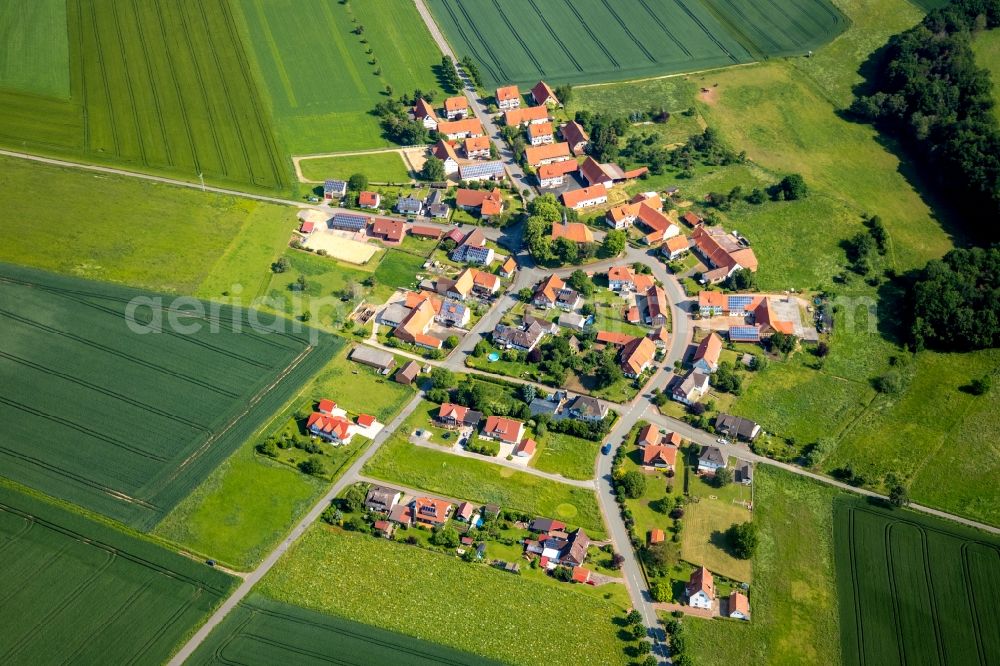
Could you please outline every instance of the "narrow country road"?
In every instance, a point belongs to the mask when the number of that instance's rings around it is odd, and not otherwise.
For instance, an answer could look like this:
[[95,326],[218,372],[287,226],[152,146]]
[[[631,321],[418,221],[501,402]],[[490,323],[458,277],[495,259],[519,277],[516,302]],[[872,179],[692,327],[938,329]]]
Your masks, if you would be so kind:
[[169,666],[181,666],[207,638],[213,629],[250,593],[252,589],[318,518],[336,496],[345,488],[358,480],[362,467],[373,457],[380,447],[402,424],[419,405],[422,399],[422,394],[418,393],[382,431],[377,435],[372,443],[331,487],[327,492],[280,543],[277,547],[268,554],[259,566],[246,576],[235,592],[220,606],[206,622],[170,660]]

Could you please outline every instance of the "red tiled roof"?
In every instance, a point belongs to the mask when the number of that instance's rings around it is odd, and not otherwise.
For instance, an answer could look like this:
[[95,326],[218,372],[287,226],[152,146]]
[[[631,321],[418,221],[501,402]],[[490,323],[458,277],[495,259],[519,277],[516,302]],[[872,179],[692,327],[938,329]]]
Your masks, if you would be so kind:
[[442,139],[436,143],[432,150],[433,155],[442,161],[446,161],[450,159],[457,162],[458,156],[452,143],[449,142]]
[[658,528],[654,528],[650,533],[650,539],[649,537],[650,544],[662,543],[665,539],[665,534],[663,530]]
[[565,287],[565,283],[560,277],[555,274],[550,274],[539,286],[535,292],[535,298],[542,296],[550,302],[555,302],[557,296],[557,292]]
[[380,236],[390,241],[400,241],[404,234],[405,228],[403,222],[399,220],[383,218],[376,218],[372,226],[372,231],[373,235]]
[[514,272],[517,268],[517,263],[513,255],[510,255],[501,267],[501,271],[508,274]]
[[582,126],[578,123],[573,121],[566,123],[561,129],[562,138],[573,146],[589,141],[589,136]]
[[411,235],[432,238],[439,238],[442,234],[442,230],[432,227],[419,226],[415,225],[409,229]]
[[544,104],[551,98],[558,105],[559,101],[551,87],[543,81],[539,81],[532,89],[532,95],[537,105],[538,104]]
[[487,435],[508,443],[516,443],[522,431],[523,427],[522,422],[504,417],[494,415],[487,418],[483,431]]
[[464,420],[470,408],[452,403],[445,403],[440,406],[438,414],[438,419],[453,419],[460,422]]
[[695,362],[703,359],[708,363],[713,366],[717,365],[723,346],[722,339],[713,331],[699,343],[693,358]]
[[419,120],[429,116],[436,119],[436,115],[432,106],[424,98],[419,98],[416,103],[413,109],[415,118]]
[[509,110],[504,113],[504,121],[507,126],[517,126],[525,123],[546,120],[549,118],[548,108],[542,106],[513,109]]
[[562,238],[566,238],[576,243],[590,243],[594,242],[594,236],[592,231],[585,224],[577,222],[566,223],[554,222],[551,236],[553,241]]
[[380,200],[380,196],[377,192],[367,191],[362,191],[359,196],[358,204],[362,206],[377,206]]
[[653,342],[647,337],[641,337],[630,342],[625,345],[622,350],[622,369],[630,374],[637,375],[641,374],[649,365],[652,361],[656,353],[656,348]]
[[462,96],[454,96],[446,99],[444,103],[444,109],[448,112],[464,110],[468,108],[468,102],[466,97]]
[[324,398],[319,401],[318,405],[318,409],[320,412],[329,413],[333,411],[337,407],[337,403],[333,400]]
[[712,264],[717,267],[731,268],[737,264],[753,272],[757,270],[758,262],[752,249],[741,245],[732,235],[726,233],[724,229],[708,227],[701,225],[695,229],[692,238],[702,253],[706,255]]
[[607,189],[602,183],[594,186],[579,189],[568,192],[562,194],[564,205],[570,208],[574,208],[579,204],[583,202],[607,197]]
[[317,412],[313,412],[309,417],[306,425],[307,429],[313,430],[317,430],[323,433],[332,435],[339,439],[343,439],[347,436],[350,423],[344,417],[327,415]]
[[564,142],[559,143],[545,144],[537,146],[529,146],[525,148],[525,158],[528,164],[532,166],[539,166],[543,161],[550,160],[567,160],[571,157],[568,144]]
[[414,516],[419,520],[440,524],[446,522],[447,518],[448,512],[452,505],[447,501],[433,498],[422,497],[416,499],[414,503]]
[[498,102],[509,101],[520,97],[520,93],[517,86],[504,86],[496,89],[495,95]]
[[467,133],[471,135],[483,135],[484,133],[481,123],[477,118],[473,117],[459,120],[449,121],[443,121],[438,124],[438,133],[445,136],[455,134]]
[[523,452],[530,456],[534,454],[537,444],[534,439],[524,438],[515,448],[514,453],[517,454]]
[[464,140],[464,148],[467,154],[476,153],[482,151],[488,151],[490,146],[490,141],[488,137],[484,136],[480,137],[471,137]]
[[357,423],[362,427],[368,428],[376,422],[376,420],[374,416],[366,414],[360,414],[357,419]]
[[498,289],[500,285],[500,278],[496,275],[482,271],[476,270],[473,275],[474,285],[494,291]]
[[672,253],[688,249],[689,247],[689,241],[687,237],[683,235],[677,235],[667,240],[665,246],[668,250]]
[[615,332],[602,331],[598,331],[596,337],[597,343],[610,344],[617,346],[623,346],[636,339],[635,337],[627,334]]
[[308,234],[313,232],[314,228],[314,223],[310,221],[306,221],[301,224],[300,231],[303,233]]
[[647,445],[643,451],[643,465],[654,465],[661,462],[670,466],[674,466],[676,462],[676,458],[678,449],[674,446],[665,446],[657,444],[655,445]]
[[579,166],[575,160],[564,160],[556,162],[542,165],[538,168],[538,175],[540,179],[548,179],[574,172],[578,170]]
[[548,136],[553,134],[553,127],[551,122],[544,122],[546,123],[533,124],[529,126],[528,133],[531,138],[536,138],[544,136]]
[[580,583],[586,583],[589,581],[591,572],[587,570],[581,566],[573,567],[572,576],[572,581]]

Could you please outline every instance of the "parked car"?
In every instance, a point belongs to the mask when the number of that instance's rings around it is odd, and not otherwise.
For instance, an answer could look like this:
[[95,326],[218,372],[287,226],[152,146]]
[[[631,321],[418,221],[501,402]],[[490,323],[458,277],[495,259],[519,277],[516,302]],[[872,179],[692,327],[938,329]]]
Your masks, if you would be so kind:
[[606,455],[610,453],[612,448],[612,446],[611,442],[607,442],[602,448],[601,450],[602,454]]
[[469,439],[467,437],[463,437],[458,441],[458,445],[464,447]]

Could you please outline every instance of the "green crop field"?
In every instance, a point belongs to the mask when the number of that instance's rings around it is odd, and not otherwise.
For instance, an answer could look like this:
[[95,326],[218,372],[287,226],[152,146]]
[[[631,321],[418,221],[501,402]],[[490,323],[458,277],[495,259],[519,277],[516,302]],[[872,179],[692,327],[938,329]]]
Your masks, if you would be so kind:
[[0,661],[10,664],[73,663],[164,663],[183,640],[233,588],[237,580],[195,561],[177,555],[156,544],[23,493],[0,480],[0,547],[5,575],[0,579],[0,623],[3,627]]
[[508,83],[531,86],[541,77],[551,84],[580,83],[637,78],[726,66],[779,55],[803,53],[829,41],[846,27],[848,21],[826,0],[791,0],[779,6],[773,2],[766,5],[748,0],[679,0],[670,4],[645,0],[562,0],[510,0],[501,4],[498,0],[431,0],[429,4],[458,56],[470,55],[480,64],[487,87]]
[[[269,267],[287,247],[295,223],[294,208],[118,176],[88,173],[0,155],[0,238],[0,260],[86,278],[209,298],[221,298],[224,292],[249,304],[267,284],[271,274]],[[67,214],[66,204],[83,202],[87,205],[73,205],[72,214]]]
[[[437,99],[443,98],[434,68],[441,63],[440,53],[410,0],[367,0],[355,3],[326,0],[240,0],[234,2],[268,97],[281,143],[294,155],[378,147],[390,144],[382,137],[378,119],[369,112],[383,99],[386,86],[391,86],[395,94],[420,88],[425,91],[438,90]],[[358,23],[365,28],[361,35],[352,33]]]
[[455,557],[381,539],[318,525],[309,530],[259,585],[258,592],[276,600],[414,636],[507,663],[627,664],[614,620],[624,610],[617,604],[588,591],[499,571],[484,564],[468,564]]
[[600,539],[604,532],[603,523],[594,492],[497,465],[415,446],[399,436],[394,436],[384,444],[364,469],[365,474],[391,482],[439,493],[451,497],[483,503],[496,502],[502,507],[559,519],[583,529]]
[[923,663],[1000,664],[1000,637],[994,606],[1000,595],[1000,539],[916,513],[873,508],[853,499],[838,502],[835,507],[835,546],[844,664],[878,664],[882,666]]
[[[280,189],[288,182],[289,168],[281,159],[266,107],[261,98],[228,0],[194,0],[130,2],[126,0],[70,0],[66,3],[70,89],[69,99],[46,97],[0,88],[0,142],[9,147],[162,173],[197,182],[199,172],[210,181],[269,190]],[[34,25],[54,20],[41,13],[29,17]]]
[[68,38],[66,15],[67,4],[65,0],[11,0],[0,5],[0,90],[6,89],[66,99],[70,94]]
[[477,666],[498,663],[441,645],[377,627],[274,601],[256,593],[238,606],[208,638],[188,662],[192,664],[240,664],[256,666],[324,661],[334,654],[348,663],[395,664],[402,666],[429,666],[437,664]]
[[[341,343],[336,337],[320,336],[318,346],[310,346],[307,331],[254,331],[255,314],[185,298],[183,303],[165,299],[163,311],[152,309],[157,295],[0,264],[0,413],[6,433],[0,448],[3,475],[57,497],[69,500],[141,529],[150,529],[324,364]],[[133,332],[134,325],[154,323],[158,311],[162,316],[161,332]]]

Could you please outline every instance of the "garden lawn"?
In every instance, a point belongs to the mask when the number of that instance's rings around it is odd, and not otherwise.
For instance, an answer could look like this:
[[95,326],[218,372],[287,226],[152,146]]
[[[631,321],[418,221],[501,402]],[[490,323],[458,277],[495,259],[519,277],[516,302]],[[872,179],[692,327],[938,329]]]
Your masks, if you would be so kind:
[[[13,0],[3,4],[0,12],[0,87],[35,94],[68,99],[70,91],[70,72],[67,24],[67,3],[63,0]],[[37,47],[44,43],[44,48]]]
[[304,177],[308,180],[319,182],[329,179],[348,180],[353,174],[360,173],[366,175],[371,182],[380,183],[393,183],[408,182],[411,177],[406,164],[399,152],[393,151],[332,157],[327,157],[302,160],[300,164]]
[[[397,631],[509,663],[538,662],[626,664],[614,619],[624,609],[608,601],[575,591],[568,585],[563,589],[441,554],[364,535],[345,533],[325,526],[313,527],[260,583],[259,593],[283,602]],[[474,631],[469,625],[471,617],[483,627],[506,627],[505,631]],[[553,608],[571,609],[556,623],[550,621]]]
[[[331,328],[339,325],[361,300],[371,294],[373,290],[361,284],[373,274],[368,266],[364,267],[339,262],[332,258],[315,255],[301,250],[288,249],[284,255],[291,265],[285,272],[271,274],[267,289],[267,300],[264,304],[269,310],[292,316],[300,316],[303,311],[314,308],[309,324]],[[341,293],[353,283],[357,294],[346,302],[341,300]],[[306,279],[306,287],[303,291],[298,290],[298,277]]]
[[752,562],[753,578],[750,589],[751,623],[685,618],[689,648],[695,662],[704,664],[737,663],[766,666],[789,664],[809,664],[824,665],[840,663],[841,655],[833,547],[833,502],[840,492],[824,485],[761,464],[755,475],[755,520],[760,530],[760,544]]
[[[0,260],[78,276],[165,291],[219,298],[225,290],[236,296],[233,285],[242,285],[240,297],[247,301],[257,295],[271,262],[277,259],[290,238],[295,221],[291,208],[112,175],[100,175],[0,156],[0,205],[5,212],[0,218]],[[46,198],[39,184],[48,184],[55,199]],[[73,205],[69,217],[64,202],[88,202],[84,205]]]
[[[241,28],[270,105],[278,136],[290,154],[299,155],[389,146],[382,134],[377,117],[370,113],[390,86],[394,93],[437,90],[436,100],[444,99],[435,71],[442,57],[413,3],[406,0],[366,0],[356,3],[322,0],[240,0],[234,4]],[[363,26],[363,34],[354,34],[357,25]]]
[[531,466],[543,471],[558,474],[571,479],[586,480],[594,477],[595,461],[601,442],[588,440],[566,434],[549,431],[544,437],[538,439],[538,451],[531,461]]
[[364,468],[364,473],[379,479],[452,497],[480,503],[496,502],[502,507],[562,520],[569,524],[582,527],[596,538],[603,538],[604,529],[595,494],[591,491],[549,480],[502,466],[415,446],[396,435],[386,442]]
[[[378,374],[375,369],[350,360],[347,355],[361,343],[349,344],[324,367],[306,390],[307,395],[314,402],[324,398],[334,399],[340,407],[353,414],[366,413],[375,416],[381,423],[388,423],[414,394],[414,387],[400,384],[387,377]],[[409,361],[397,356],[397,368]]]
[[[390,249],[385,254],[375,270],[374,275],[378,287],[388,288],[394,290],[401,288],[414,288],[417,284],[417,274],[423,272],[424,257],[397,250]],[[389,297],[392,293],[386,293],[385,298]]]
[[749,504],[751,497],[751,488],[735,483],[716,489],[701,477],[691,473],[688,487],[691,495],[698,498],[697,502],[687,505],[684,516],[681,546],[681,557],[688,562],[706,567],[710,570],[731,579],[747,582],[751,580],[751,561],[734,557],[729,551],[725,535],[726,530],[734,524],[748,522],[752,516],[749,509],[735,502],[742,501]]

